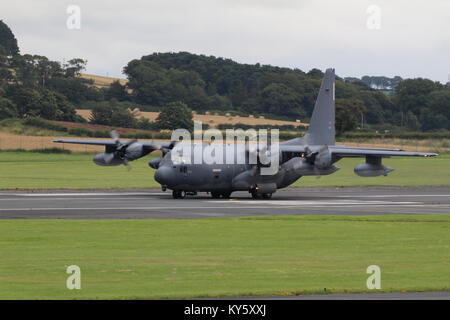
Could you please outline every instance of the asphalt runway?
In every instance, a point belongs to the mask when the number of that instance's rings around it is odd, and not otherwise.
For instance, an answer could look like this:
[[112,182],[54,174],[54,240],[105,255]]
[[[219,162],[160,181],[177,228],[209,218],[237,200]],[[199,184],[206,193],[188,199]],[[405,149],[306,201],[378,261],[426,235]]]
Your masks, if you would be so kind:
[[119,191],[100,191],[85,192],[63,191],[21,192],[0,192],[0,219],[192,219],[210,217],[231,217],[260,215],[303,215],[307,214],[328,215],[374,215],[403,214],[407,215],[422,214],[450,214],[450,187],[422,187],[418,188],[384,187],[318,188],[291,188],[280,190],[269,200],[253,200],[247,192],[236,192],[231,199],[213,199],[205,193],[180,199],[173,199],[170,192],[163,192],[159,190]]
[[234,300],[450,300],[450,291],[440,291],[438,292],[396,292],[382,293],[340,294],[325,294],[307,295],[285,296],[255,297],[245,297],[233,299]]

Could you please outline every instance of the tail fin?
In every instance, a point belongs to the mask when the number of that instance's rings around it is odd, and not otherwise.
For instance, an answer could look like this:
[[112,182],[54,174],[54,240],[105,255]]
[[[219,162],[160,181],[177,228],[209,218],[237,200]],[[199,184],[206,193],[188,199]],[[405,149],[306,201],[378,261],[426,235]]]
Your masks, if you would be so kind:
[[326,70],[315,105],[311,119],[308,131],[302,139],[304,144],[313,145],[335,145],[335,70],[330,68]]

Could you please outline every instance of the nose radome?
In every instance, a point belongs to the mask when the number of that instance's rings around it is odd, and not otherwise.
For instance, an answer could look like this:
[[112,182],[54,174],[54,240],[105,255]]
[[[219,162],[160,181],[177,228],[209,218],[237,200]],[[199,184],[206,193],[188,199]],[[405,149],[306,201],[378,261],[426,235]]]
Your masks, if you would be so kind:
[[164,185],[169,186],[174,185],[175,176],[173,170],[169,167],[164,166],[157,169],[157,170],[155,174],[155,180],[162,185]]

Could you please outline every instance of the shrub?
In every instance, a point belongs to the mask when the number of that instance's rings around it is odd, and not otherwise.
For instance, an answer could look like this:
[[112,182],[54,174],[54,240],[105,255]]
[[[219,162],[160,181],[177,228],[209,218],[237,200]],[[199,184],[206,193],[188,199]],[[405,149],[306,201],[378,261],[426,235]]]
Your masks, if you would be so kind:
[[82,127],[78,127],[78,128],[69,129],[68,132],[71,135],[79,136],[83,136],[92,137],[93,135],[93,131]]
[[24,124],[27,125],[50,130],[63,132],[67,132],[68,130],[67,128],[61,125],[50,122],[41,118],[35,117],[28,117],[24,120]]

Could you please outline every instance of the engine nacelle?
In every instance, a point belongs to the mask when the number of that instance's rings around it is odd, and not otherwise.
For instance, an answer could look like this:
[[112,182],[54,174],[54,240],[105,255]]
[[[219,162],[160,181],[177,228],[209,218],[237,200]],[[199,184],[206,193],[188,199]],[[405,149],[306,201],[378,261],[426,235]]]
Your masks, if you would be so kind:
[[150,160],[148,163],[149,166],[154,169],[158,169],[161,161],[163,159],[161,158],[157,158]]
[[305,158],[295,157],[284,163],[281,168],[287,172],[292,171],[303,176],[308,176],[329,175],[339,170],[340,168],[334,165],[329,166],[324,168],[320,168],[309,163],[307,161]]
[[126,160],[132,161],[140,158],[148,154],[149,152],[144,150],[144,148],[142,144],[138,142],[135,142],[131,144],[126,148],[125,157],[128,159]]
[[314,164],[317,168],[321,169],[325,169],[329,168],[332,164],[332,157],[331,153],[327,150],[326,151],[320,152],[317,155],[315,159]]
[[123,159],[117,158],[111,153],[102,153],[98,154],[93,158],[93,162],[97,165],[102,166],[116,166],[124,164],[124,163]]
[[364,163],[356,166],[354,169],[355,174],[362,177],[369,177],[386,176],[395,169],[393,168],[387,167],[381,164],[382,163],[378,164]]
[[277,187],[276,183],[258,183],[255,188],[255,192],[258,194],[275,193],[277,189]]

